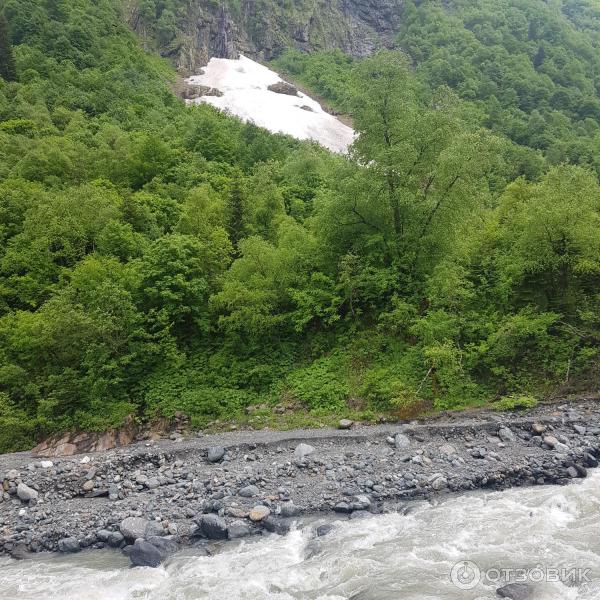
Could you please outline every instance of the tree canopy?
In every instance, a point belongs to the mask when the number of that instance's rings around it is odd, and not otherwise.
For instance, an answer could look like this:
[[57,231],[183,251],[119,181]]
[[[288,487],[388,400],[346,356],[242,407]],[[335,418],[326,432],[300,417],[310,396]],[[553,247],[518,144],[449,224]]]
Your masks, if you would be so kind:
[[[456,408],[585,384],[596,374],[600,323],[600,189],[597,173],[594,61],[560,74],[558,44],[575,64],[575,48],[586,54],[597,38],[594,15],[565,2],[562,15],[571,29],[551,28],[557,7],[531,15],[527,3],[504,2],[496,12],[485,2],[407,4],[403,51],[384,50],[364,60],[351,60],[337,52],[304,56],[292,53],[280,58],[297,75],[352,113],[358,137],[349,156],[332,155],[320,147],[244,124],[206,105],[188,107],[170,91],[176,76],[167,62],[145,52],[122,22],[118,0],[4,0],[16,64],[15,81],[0,79],[0,450],[25,448],[42,435],[71,428],[101,430],[121,424],[129,414],[145,420],[187,412],[197,427],[238,418],[258,427],[308,420],[315,423],[345,415],[371,420],[383,415],[409,417],[419,410]],[[516,123],[534,123],[548,144],[517,135]],[[529,81],[527,72],[505,70],[524,51],[537,76]],[[571,159],[562,150],[577,146],[581,130],[590,159]],[[456,82],[445,63],[435,68],[438,61],[458,62]],[[591,104],[559,99],[563,90]],[[168,15],[155,27],[170,36]],[[467,62],[461,48],[467,42],[474,53]]]

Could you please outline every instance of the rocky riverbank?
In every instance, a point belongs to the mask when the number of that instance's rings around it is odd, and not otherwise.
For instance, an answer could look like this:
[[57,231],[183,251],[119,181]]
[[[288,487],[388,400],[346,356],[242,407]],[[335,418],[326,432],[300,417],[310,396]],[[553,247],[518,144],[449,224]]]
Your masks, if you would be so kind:
[[345,430],[300,430],[287,432],[249,431],[143,443],[96,454],[48,460],[24,453],[0,456],[0,552],[20,559],[32,552],[48,551],[75,552],[85,548],[117,547],[129,554],[133,564],[155,565],[182,545],[201,544],[268,532],[285,533],[293,521],[303,515],[328,513],[351,519],[363,514],[407,509],[413,499],[484,488],[497,489],[526,485],[561,484],[586,476],[588,468],[597,466],[600,455],[600,404],[592,399],[575,403],[546,405],[527,413],[505,414],[486,412],[447,415],[428,421],[366,427],[354,425]]

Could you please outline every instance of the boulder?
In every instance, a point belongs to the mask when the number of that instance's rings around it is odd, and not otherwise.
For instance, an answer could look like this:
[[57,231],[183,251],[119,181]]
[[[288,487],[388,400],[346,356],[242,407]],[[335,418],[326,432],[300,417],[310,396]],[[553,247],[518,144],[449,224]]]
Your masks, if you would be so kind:
[[281,505],[280,515],[283,517],[294,517],[299,515],[301,511],[299,507],[293,504],[293,502],[287,502]]
[[239,490],[238,495],[244,497],[249,498],[260,495],[260,491],[258,487],[254,485],[250,485],[244,487]]
[[79,552],[81,549],[79,542],[76,538],[71,537],[65,538],[58,541],[58,550],[63,553],[72,553]]
[[456,447],[450,444],[444,444],[438,448],[441,455],[450,456],[454,455],[458,452],[457,451]]
[[226,522],[223,518],[213,514],[209,514],[207,515],[203,515],[198,519],[197,523],[199,527],[199,532],[206,538],[215,540],[222,539],[227,539],[228,535],[228,527]]
[[24,502],[26,502],[37,499],[39,495],[37,491],[26,485],[26,484],[22,482],[17,485],[17,494],[18,498]]
[[82,488],[84,492],[90,492],[92,489],[93,491],[94,485],[95,485],[93,480],[88,480],[83,483]]
[[249,517],[252,521],[257,522],[261,521],[267,518],[270,514],[270,509],[267,507],[262,505],[258,505],[253,507],[249,513]]
[[223,458],[225,454],[225,449],[220,446],[213,446],[208,448],[207,456],[207,460],[212,463],[220,462]]
[[131,548],[127,552],[132,564],[135,566],[154,567],[158,567],[167,556],[158,548],[146,540],[137,539]]
[[29,558],[31,555],[26,544],[20,543],[15,546],[10,552],[10,556],[16,560],[23,560]]
[[294,458],[300,461],[302,461],[309,455],[315,452],[315,448],[309,444],[301,443],[296,446],[294,453]]
[[266,88],[270,91],[281,94],[293,96],[298,96],[298,91],[296,87],[289,83],[283,81],[279,81],[275,83],[270,85]]
[[544,435],[543,441],[545,445],[552,449],[556,447],[559,443],[558,439],[556,437],[549,435],[545,436]]
[[268,531],[280,535],[286,535],[290,530],[291,526],[288,520],[275,517],[272,515],[270,515],[261,521],[261,525]]
[[126,540],[133,541],[139,538],[144,538],[149,521],[146,519],[139,517],[128,517],[121,522],[120,527],[120,531]]
[[512,430],[507,427],[501,427],[498,432],[498,436],[503,442],[508,443],[516,441],[516,437]]
[[436,491],[440,491],[446,488],[448,484],[448,482],[446,478],[439,474],[437,474],[431,477],[430,480],[432,489]]
[[148,539],[153,536],[164,536],[166,532],[161,522],[155,521],[150,521],[147,525],[144,535],[145,538]]
[[232,539],[236,539],[244,537],[250,535],[252,531],[249,525],[245,522],[241,520],[236,520],[229,524],[228,528],[229,538]]
[[394,439],[394,444],[396,448],[400,450],[404,450],[410,447],[410,439],[405,435],[401,433],[397,433]]
[[124,537],[120,532],[111,532],[107,538],[106,542],[107,542],[110,547],[117,548],[123,543],[125,538]]

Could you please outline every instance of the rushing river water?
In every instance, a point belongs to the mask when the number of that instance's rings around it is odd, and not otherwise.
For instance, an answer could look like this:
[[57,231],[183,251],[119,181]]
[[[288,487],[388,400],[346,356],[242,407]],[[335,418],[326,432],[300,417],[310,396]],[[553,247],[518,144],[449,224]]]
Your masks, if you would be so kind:
[[315,538],[312,527],[300,528],[283,537],[271,536],[238,544],[224,544],[210,557],[195,555],[193,549],[180,552],[159,569],[132,569],[117,551],[92,551],[69,556],[46,555],[20,562],[0,558],[0,597],[12,600],[180,600],[203,599],[226,600],[249,599],[391,600],[492,599],[506,574],[534,583],[534,600],[600,599],[600,472],[595,472],[587,479],[566,487],[542,487],[451,497],[435,504],[417,503],[407,515],[391,514],[335,522],[335,528],[325,537]]

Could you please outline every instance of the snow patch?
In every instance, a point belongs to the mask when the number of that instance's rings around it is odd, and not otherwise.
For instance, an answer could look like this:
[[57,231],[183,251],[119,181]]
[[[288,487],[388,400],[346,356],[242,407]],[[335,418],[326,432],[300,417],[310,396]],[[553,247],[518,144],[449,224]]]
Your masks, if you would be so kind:
[[251,122],[272,132],[287,134],[302,140],[312,140],[335,152],[346,153],[350,144],[354,141],[355,134],[353,130],[333,116],[324,111],[319,103],[301,92],[296,96],[279,93],[268,90],[268,86],[282,81],[278,74],[264,66],[241,55],[239,59],[212,58],[201,74],[187,78],[187,84],[214,88],[222,92],[223,96],[203,96],[187,101],[193,104],[208,103],[247,122]]

